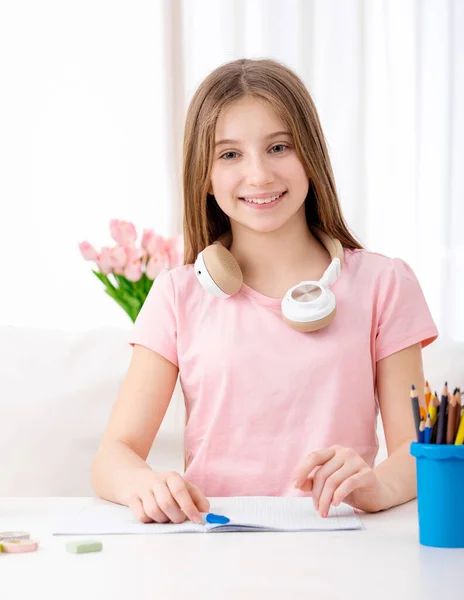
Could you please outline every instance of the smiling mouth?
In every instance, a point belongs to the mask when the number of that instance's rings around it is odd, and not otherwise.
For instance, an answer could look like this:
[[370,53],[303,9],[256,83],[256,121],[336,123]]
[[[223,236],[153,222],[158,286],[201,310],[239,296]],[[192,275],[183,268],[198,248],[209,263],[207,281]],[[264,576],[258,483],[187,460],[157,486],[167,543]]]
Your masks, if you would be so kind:
[[281,193],[273,196],[269,196],[268,198],[250,198],[252,197],[246,198],[238,198],[241,200],[251,204],[256,204],[260,205],[265,204],[270,204],[279,200],[286,194],[286,191],[285,191]]

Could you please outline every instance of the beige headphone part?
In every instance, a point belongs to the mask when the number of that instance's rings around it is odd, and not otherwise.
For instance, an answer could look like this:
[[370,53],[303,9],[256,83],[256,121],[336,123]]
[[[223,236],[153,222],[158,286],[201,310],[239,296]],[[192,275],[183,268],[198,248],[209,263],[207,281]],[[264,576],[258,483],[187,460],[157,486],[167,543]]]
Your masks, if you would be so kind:
[[237,262],[231,253],[220,243],[214,243],[203,250],[203,259],[209,274],[219,288],[225,293],[229,295],[234,295],[240,290],[243,284],[243,278],[241,270]]
[[289,327],[297,331],[305,333],[312,332],[316,331],[328,326],[333,320],[337,312],[335,307],[335,310],[326,317],[320,320],[311,322],[301,322],[291,321],[287,319],[282,315],[283,319]]
[[343,247],[339,240],[331,237],[320,229],[316,227],[311,227],[311,229],[315,235],[319,238],[321,242],[329,252],[332,259],[338,258],[341,264],[341,268],[343,268],[344,262],[344,254]]
[[[229,230],[208,246],[203,251],[203,259],[209,274],[218,287],[225,293],[230,296],[236,294],[241,288],[243,284],[243,276],[240,268],[237,262],[229,250],[232,240],[231,231]],[[341,268],[344,263],[344,255],[343,248],[339,240],[332,238],[317,227],[311,227],[313,231],[328,251],[332,259],[339,258]],[[317,323],[297,323],[298,327],[314,327]],[[312,331],[316,329],[297,329],[303,331]],[[330,324],[325,322],[330,316],[320,322]]]

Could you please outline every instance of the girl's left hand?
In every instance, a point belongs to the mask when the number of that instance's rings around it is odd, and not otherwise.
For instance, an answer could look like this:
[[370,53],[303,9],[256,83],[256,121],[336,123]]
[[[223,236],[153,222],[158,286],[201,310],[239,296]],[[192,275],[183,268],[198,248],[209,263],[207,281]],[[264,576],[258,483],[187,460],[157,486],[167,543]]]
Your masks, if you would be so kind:
[[312,452],[303,459],[295,473],[293,486],[305,492],[312,492],[313,503],[322,518],[327,516],[331,505],[338,506],[342,501],[354,507],[369,512],[374,512],[387,508],[390,504],[390,493],[387,487],[381,482],[373,469],[353,449],[335,445],[323,450]]

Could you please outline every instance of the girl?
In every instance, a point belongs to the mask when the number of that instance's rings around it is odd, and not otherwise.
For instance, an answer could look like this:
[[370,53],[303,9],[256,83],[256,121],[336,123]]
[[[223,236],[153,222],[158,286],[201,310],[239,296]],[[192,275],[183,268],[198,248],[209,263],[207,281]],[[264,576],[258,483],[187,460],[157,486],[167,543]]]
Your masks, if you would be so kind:
[[[408,447],[416,435],[408,393],[412,383],[423,390],[422,351],[438,334],[418,282],[407,263],[364,250],[348,229],[341,212],[326,144],[315,107],[302,81],[290,70],[276,61],[242,59],[218,67],[200,85],[189,106],[185,128],[183,169],[185,265],[158,275],[132,331],[133,356],[91,471],[93,487],[98,496],[130,507],[140,522],[200,521],[201,513],[209,510],[208,496],[309,494],[321,516],[327,516],[330,506],[345,502],[364,511],[379,511],[415,498],[415,466]],[[170,401],[179,374],[185,399],[187,418],[185,430],[185,473],[155,472],[145,462]],[[375,423],[380,409],[389,458],[374,468],[378,445]]]

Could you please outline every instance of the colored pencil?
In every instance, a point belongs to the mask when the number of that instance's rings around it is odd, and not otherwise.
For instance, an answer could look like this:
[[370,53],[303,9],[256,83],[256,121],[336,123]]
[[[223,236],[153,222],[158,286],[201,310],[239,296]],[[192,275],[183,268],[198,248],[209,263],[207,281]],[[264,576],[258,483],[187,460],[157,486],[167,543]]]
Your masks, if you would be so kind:
[[420,419],[425,421],[427,417],[428,411],[424,397],[423,397],[421,393],[420,395],[417,389],[415,387],[415,391],[418,398],[419,408]]
[[412,384],[410,394],[411,401],[414,420],[416,432],[417,441],[420,442],[420,422],[421,422],[419,406],[419,401],[417,393],[414,384]]
[[458,418],[457,390],[456,388],[452,395],[448,407],[448,419],[446,433],[446,444],[453,444],[456,437],[456,421]]
[[462,404],[462,397],[461,393],[460,388],[457,388],[458,409],[457,413],[456,424],[456,436],[457,434],[461,418]]
[[436,443],[438,428],[438,418],[440,410],[440,407],[437,407],[437,416],[435,420],[434,424],[432,428],[432,431],[430,443],[434,444]]
[[438,426],[436,444],[442,444],[446,443],[447,414],[448,398],[448,391],[447,384],[446,381],[441,398],[439,415],[438,416]]
[[429,407],[432,395],[430,387],[428,382],[426,379],[425,383],[424,394],[427,410],[429,409]]
[[449,444],[464,445],[464,408],[462,404],[462,396],[460,387],[456,387],[452,394],[448,391],[448,382],[445,382],[440,398],[436,390],[433,394],[426,379],[424,389],[425,402],[427,409],[423,406],[423,403],[414,384],[410,387],[410,396],[417,439],[418,443],[435,444]]
[[464,413],[461,417],[458,432],[455,441],[455,445],[460,445],[464,444]]
[[432,425],[431,421],[430,414],[429,414],[425,423],[424,436],[424,443],[428,444],[431,443]]
[[425,441],[425,421],[423,420],[421,420],[419,428],[419,441],[420,443],[424,443]]
[[437,409],[439,405],[439,401],[436,393],[435,391],[435,396],[433,393],[432,395],[429,406],[429,413],[431,418],[432,426],[434,425],[437,417]]

